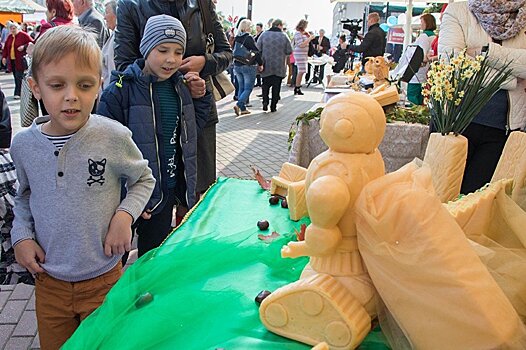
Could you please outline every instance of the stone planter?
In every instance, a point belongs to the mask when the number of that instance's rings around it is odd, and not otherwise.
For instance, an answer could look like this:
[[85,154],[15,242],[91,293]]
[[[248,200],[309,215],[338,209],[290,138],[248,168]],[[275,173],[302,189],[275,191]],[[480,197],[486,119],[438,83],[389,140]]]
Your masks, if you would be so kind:
[[[427,125],[415,124],[410,124],[398,122],[387,124],[386,131],[382,142],[379,147],[384,160],[387,173],[395,171],[415,158],[423,159],[429,137],[429,129]],[[319,135],[319,120],[311,120],[308,124],[300,123],[298,127],[296,135],[293,140],[288,161],[301,166],[307,168],[313,158],[328,148]]]

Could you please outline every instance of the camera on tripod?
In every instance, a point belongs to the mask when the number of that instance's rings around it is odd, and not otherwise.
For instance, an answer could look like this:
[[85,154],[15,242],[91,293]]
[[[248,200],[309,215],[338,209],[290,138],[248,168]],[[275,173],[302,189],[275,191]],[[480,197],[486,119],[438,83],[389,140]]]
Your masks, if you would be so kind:
[[343,25],[343,29],[349,30],[350,34],[351,41],[352,43],[357,36],[358,38],[358,33],[362,28],[359,24],[364,20],[360,19],[344,19],[340,21]]

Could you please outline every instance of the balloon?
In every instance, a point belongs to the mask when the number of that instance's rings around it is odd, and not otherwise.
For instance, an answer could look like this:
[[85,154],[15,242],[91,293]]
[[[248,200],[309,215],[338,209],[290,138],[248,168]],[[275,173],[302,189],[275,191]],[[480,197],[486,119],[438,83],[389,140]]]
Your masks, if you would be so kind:
[[405,24],[406,20],[406,14],[403,13],[399,15],[398,18],[397,22],[400,26],[401,23],[402,25]]
[[386,32],[389,30],[389,25],[385,23],[381,23],[383,24],[380,24],[380,28]]
[[391,26],[394,25],[398,24],[398,20],[396,16],[395,16],[392,15],[387,18],[387,24]]

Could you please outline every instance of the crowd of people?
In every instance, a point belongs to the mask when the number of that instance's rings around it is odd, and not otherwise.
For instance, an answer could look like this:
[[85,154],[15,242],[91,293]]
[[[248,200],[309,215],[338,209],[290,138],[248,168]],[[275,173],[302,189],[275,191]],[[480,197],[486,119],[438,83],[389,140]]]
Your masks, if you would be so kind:
[[[104,16],[94,9],[92,0],[47,0],[47,19],[33,35],[22,30],[17,22],[8,22],[6,36],[2,30],[2,63],[14,74],[16,98],[20,98],[22,81],[26,79],[42,111],[30,127],[18,133],[11,142],[10,114],[4,94],[0,91],[3,106],[0,121],[0,229],[2,240],[4,277],[17,275],[29,283],[35,275],[37,319],[42,350],[59,348],[87,316],[101,304],[107,292],[118,279],[135,231],[138,235],[138,254],[142,256],[161,244],[172,229],[216,179],[216,124],[218,120],[216,102],[213,97],[213,77],[228,69],[236,87],[234,113],[239,116],[250,114],[250,96],[255,86],[261,86],[262,111],[276,112],[284,77],[294,88],[294,95],[302,95],[302,82],[324,79],[324,65],[317,66],[309,73],[308,57],[333,53],[335,73],[344,69],[351,52],[362,53],[363,58],[384,55],[386,34],[379,26],[380,15],[369,13],[366,33],[359,45],[349,45],[344,34],[340,36],[337,46],[332,49],[323,29],[317,35],[307,30],[308,22],[303,19],[298,22],[292,38],[288,38],[283,20],[274,19],[266,30],[262,24],[243,18],[233,30],[224,31],[211,0],[198,0],[199,12],[181,0],[163,4],[156,0],[134,0],[108,1]],[[409,85],[408,95],[413,102],[421,103],[421,86],[430,60],[439,52],[485,49],[494,58],[514,57],[513,79],[497,93],[464,133],[469,141],[468,161],[462,191],[467,194],[488,182],[510,130],[524,129],[526,122],[523,52],[526,47],[526,4],[509,0],[506,10],[510,16],[492,17],[499,2],[495,0],[470,0],[452,5],[445,11],[440,35],[437,41],[435,18],[429,14],[421,17],[422,33],[415,42],[426,53],[422,68]],[[78,289],[86,290],[80,298],[75,294]],[[15,268],[13,252],[19,265]],[[176,207],[176,223],[172,218]]]

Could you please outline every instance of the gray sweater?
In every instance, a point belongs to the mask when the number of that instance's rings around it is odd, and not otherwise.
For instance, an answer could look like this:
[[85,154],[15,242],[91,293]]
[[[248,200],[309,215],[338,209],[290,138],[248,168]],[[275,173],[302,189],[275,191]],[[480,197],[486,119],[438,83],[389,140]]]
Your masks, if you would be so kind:
[[264,68],[263,72],[261,73],[262,77],[275,76],[282,77],[286,77],[286,59],[292,52],[292,47],[288,37],[278,27],[272,27],[272,28],[262,33],[257,42],[257,47],[260,51],[262,56]]
[[[31,127],[18,133],[13,140],[11,150],[17,172],[19,187],[15,202],[15,217],[11,234],[13,246],[24,239],[35,239],[45,252],[45,263],[40,265],[51,276],[64,281],[75,282],[89,279],[102,275],[114,267],[121,258],[118,254],[109,258],[104,255],[103,245],[112,217],[117,210],[125,210],[135,219],[139,217],[151,195],[155,182],[147,163],[134,143],[129,130],[117,122],[97,115],[92,115],[84,126],[70,138],[60,151],[39,131],[38,124],[48,121],[49,117],[38,117]],[[121,178],[127,179],[127,196],[121,201]]]

